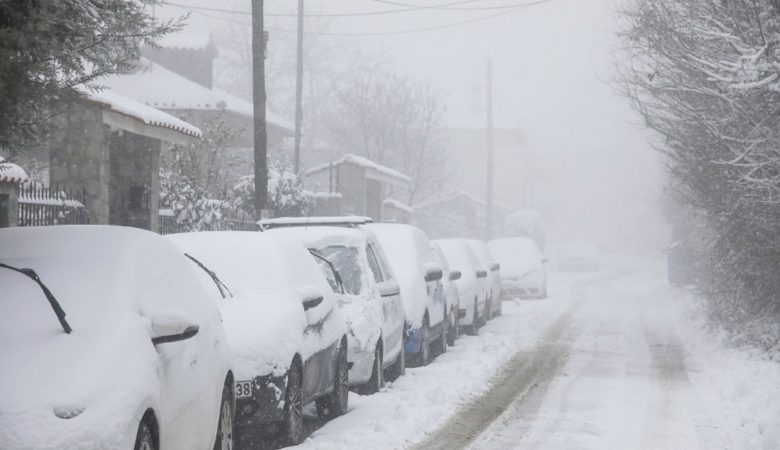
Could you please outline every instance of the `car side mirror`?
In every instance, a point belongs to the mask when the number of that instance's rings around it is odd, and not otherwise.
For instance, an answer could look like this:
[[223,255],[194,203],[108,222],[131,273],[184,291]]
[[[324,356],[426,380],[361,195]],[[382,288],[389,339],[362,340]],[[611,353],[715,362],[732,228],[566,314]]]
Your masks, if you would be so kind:
[[451,271],[449,275],[449,279],[450,281],[454,281],[458,280],[462,277],[462,273],[460,271],[454,270],[456,271]]
[[154,345],[176,342],[186,340],[193,337],[199,333],[199,326],[190,322],[183,318],[170,315],[162,315],[153,318],[151,322],[151,340]]
[[479,278],[486,278],[487,276],[487,271],[485,270],[480,270],[476,271],[476,277]]
[[549,258],[547,257],[542,257],[541,261],[544,265],[545,264],[549,262]]
[[426,272],[425,279],[426,282],[429,282],[441,280],[443,276],[443,273],[441,269],[435,268],[437,269],[430,269]]
[[323,301],[324,298],[321,294],[316,296],[308,297],[304,299],[302,303],[305,312],[320,305]]
[[390,297],[395,296],[400,294],[400,288],[397,282],[393,280],[389,280],[381,283],[378,286],[379,291],[381,297]]

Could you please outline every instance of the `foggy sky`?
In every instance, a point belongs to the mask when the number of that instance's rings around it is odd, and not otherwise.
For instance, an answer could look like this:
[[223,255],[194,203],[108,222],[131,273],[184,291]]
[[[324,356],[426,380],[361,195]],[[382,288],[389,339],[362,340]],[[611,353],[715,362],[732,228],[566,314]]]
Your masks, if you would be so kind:
[[[663,174],[636,115],[606,81],[612,78],[617,3],[600,0],[557,0],[475,23],[436,31],[383,36],[317,36],[339,45],[390,53],[403,73],[431,81],[446,91],[450,127],[484,127],[485,63],[490,58],[494,63],[495,114],[497,126],[521,128],[527,139],[527,149],[504,150],[496,157],[499,164],[530,164],[532,204],[548,217],[553,233],[565,238],[620,239],[620,245],[652,240],[652,246],[660,245],[663,235],[658,199]],[[408,13],[328,19],[308,18],[307,30],[328,33],[369,33],[433,27],[495,15],[505,10],[479,11],[420,10]],[[397,7],[368,0],[306,0],[307,13],[331,13],[389,10]],[[189,31],[220,33],[226,22],[214,18],[231,16],[212,12],[209,17],[196,12],[191,17]],[[520,184],[510,180],[496,180],[496,198],[513,206],[521,206]],[[269,17],[265,18],[272,37],[295,29],[295,19]],[[180,0],[186,4],[249,10],[249,0],[214,2],[206,0]],[[474,182],[474,177],[484,177],[484,172],[454,174],[456,179],[473,181],[464,186],[478,195],[484,195],[484,182]],[[295,12],[297,2],[290,0],[266,0],[266,12]],[[461,5],[467,7],[522,3],[517,0],[487,0]],[[441,0],[406,0],[418,6],[448,3]],[[182,9],[167,7],[159,15],[180,13]]]

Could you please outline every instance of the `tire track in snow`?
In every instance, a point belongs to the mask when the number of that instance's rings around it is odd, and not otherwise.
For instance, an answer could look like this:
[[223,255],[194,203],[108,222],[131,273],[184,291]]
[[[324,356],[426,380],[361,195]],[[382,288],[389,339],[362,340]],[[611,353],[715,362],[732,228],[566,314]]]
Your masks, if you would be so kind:
[[493,379],[492,386],[488,392],[468,403],[442,426],[413,448],[422,450],[463,448],[470,444],[512,405],[519,398],[525,398],[530,395],[539,400],[534,403],[540,404],[547,384],[554,377],[555,372],[566,362],[573,340],[571,335],[576,332],[571,326],[573,316],[587,299],[585,290],[592,285],[608,282],[623,275],[619,274],[581,282],[574,286],[574,297],[568,310],[547,329],[540,341],[531,352],[518,352]]

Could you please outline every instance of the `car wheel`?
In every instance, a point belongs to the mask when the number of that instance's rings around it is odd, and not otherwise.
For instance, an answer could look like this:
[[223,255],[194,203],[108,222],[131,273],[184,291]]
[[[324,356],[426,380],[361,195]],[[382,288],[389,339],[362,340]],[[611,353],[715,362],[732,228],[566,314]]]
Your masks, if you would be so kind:
[[316,401],[316,408],[319,419],[329,420],[347,413],[349,389],[348,363],[346,343],[343,343],[339,350],[334,379],[334,388],[332,392],[324,397]]
[[371,376],[368,382],[363,386],[362,393],[369,395],[379,392],[384,385],[383,366],[383,359],[381,343],[378,343],[375,349],[374,362]]
[[234,446],[233,437],[234,416],[233,397],[232,390],[227,386],[223,389],[222,396],[217,433],[214,446],[214,450],[232,450]]
[[479,327],[480,321],[477,304],[475,299],[473,315],[472,324],[469,328],[469,334],[476,337],[479,333]]
[[502,315],[502,299],[500,294],[496,304],[496,308],[494,308],[494,313],[493,317],[498,317]]
[[452,320],[452,325],[450,326],[450,330],[448,336],[448,346],[454,346],[456,340],[459,335],[460,331],[459,326],[459,314],[457,314],[457,308],[456,313],[452,315],[453,319]]
[[444,354],[447,350],[449,330],[449,318],[447,315],[445,309],[445,313],[443,317],[442,324],[442,330],[440,338],[437,346],[438,348],[439,354]]
[[282,440],[286,446],[293,445],[297,445],[301,443],[303,434],[303,407],[302,384],[302,377],[301,372],[297,365],[292,365],[288,371],[287,378],[287,387],[285,395],[285,402],[283,414],[284,418],[282,425]]
[[427,316],[424,319],[422,328],[421,333],[421,347],[416,359],[418,366],[427,366],[430,362],[431,358],[430,351],[430,335],[429,322]]
[[388,369],[388,373],[386,378],[390,381],[394,381],[405,374],[406,361],[405,360],[405,343],[402,339],[400,352],[396,360]]
[[137,433],[136,441],[134,446],[134,450],[156,450],[152,430],[149,424],[146,420],[142,420],[139,426]]

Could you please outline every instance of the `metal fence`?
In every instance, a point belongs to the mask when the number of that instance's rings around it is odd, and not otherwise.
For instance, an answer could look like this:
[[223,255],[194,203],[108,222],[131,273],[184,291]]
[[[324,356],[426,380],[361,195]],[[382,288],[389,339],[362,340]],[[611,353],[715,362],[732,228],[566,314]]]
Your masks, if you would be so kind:
[[27,183],[20,186],[18,192],[18,226],[37,226],[79,224],[89,224],[88,214],[84,205],[86,194],[84,190],[71,190],[48,186],[40,183]]

